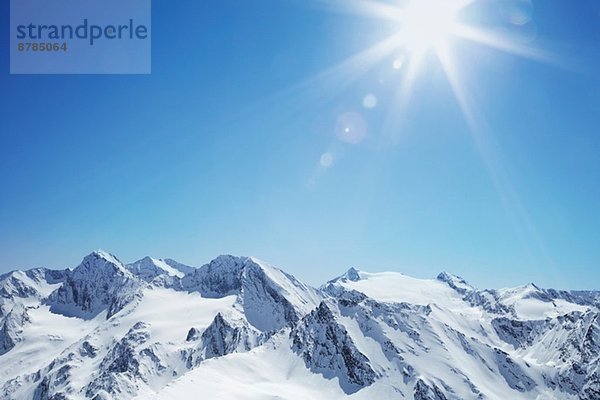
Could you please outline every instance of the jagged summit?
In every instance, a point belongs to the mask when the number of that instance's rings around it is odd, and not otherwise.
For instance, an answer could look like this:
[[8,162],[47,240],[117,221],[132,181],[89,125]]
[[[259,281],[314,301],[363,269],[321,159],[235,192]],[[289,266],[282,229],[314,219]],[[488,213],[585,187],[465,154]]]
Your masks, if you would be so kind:
[[349,281],[352,282],[356,282],[360,280],[361,278],[361,272],[357,269],[353,267],[350,267],[345,273],[329,281],[328,281],[326,285],[333,284],[337,282],[345,282]]
[[85,278],[91,279],[95,276],[114,274],[130,278],[132,278],[131,274],[116,256],[102,250],[96,250],[83,258],[83,259],[79,265],[73,269],[70,275],[74,277]]
[[468,283],[461,277],[451,273],[444,271],[440,273],[439,273],[437,277],[435,278],[437,279],[444,282],[456,282],[464,284]]
[[141,282],[112,254],[99,250],[90,254],[83,259],[80,265],[66,275],[65,280],[61,286],[51,293],[45,301],[54,312],[70,316],[77,316],[91,319],[103,311],[107,311],[107,318],[118,312],[133,300],[141,286]]
[[360,280],[360,274],[358,270],[353,267],[352,267],[348,269],[349,270],[345,273],[345,277],[349,280],[354,282]]
[[436,279],[446,283],[452,288],[463,294],[474,289],[468,282],[461,277],[444,271],[439,274]]
[[317,304],[320,297],[315,289],[300,282],[292,276],[270,265],[252,257],[239,257],[228,255],[222,255],[182,278],[182,287],[186,290],[192,292],[199,292],[202,296],[210,298],[222,298],[228,296],[236,296],[238,304],[242,307],[248,320],[253,326],[261,331],[276,330],[293,323]]
[[184,264],[177,261],[169,258],[159,260],[161,261],[173,268],[183,273],[183,274],[187,274],[192,272],[196,269],[195,267]]
[[106,251],[90,253],[74,270],[54,271],[43,268],[0,275],[0,399],[26,399],[185,399],[196,396],[200,387],[204,396],[215,398],[278,398],[293,400],[320,398],[365,400],[400,398],[426,400],[477,399],[536,399],[595,400],[600,398],[600,292],[559,291],[531,285],[495,290],[479,290],[457,275],[445,272],[432,279],[417,279],[395,272],[367,272],[352,268],[316,290],[282,270],[256,258],[223,255],[196,269],[169,259],[144,258],[127,265]]
[[131,264],[126,265],[126,267],[130,272],[146,281],[150,281],[160,275],[167,275],[182,278],[185,274],[193,271],[193,268],[169,259],[168,260],[158,259],[147,256]]
[[200,292],[204,297],[222,297],[238,293],[242,287],[242,280],[244,271],[248,268],[259,268],[259,266],[248,257],[240,257],[229,255],[221,255],[187,275],[182,280],[183,287],[187,290]]
[[[117,267],[122,267],[123,264],[117,257],[110,253],[101,249],[97,249],[99,250],[94,251],[85,257],[77,268],[84,266],[93,266],[104,265],[108,264],[113,265]],[[107,263],[99,263],[100,260],[103,260]]]

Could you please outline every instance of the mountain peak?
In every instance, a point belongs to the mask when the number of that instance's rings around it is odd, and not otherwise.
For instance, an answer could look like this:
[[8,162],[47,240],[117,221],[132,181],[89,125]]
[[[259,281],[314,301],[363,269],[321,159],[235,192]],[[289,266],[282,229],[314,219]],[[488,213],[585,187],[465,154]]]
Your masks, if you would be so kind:
[[109,262],[116,264],[122,264],[120,260],[115,256],[111,253],[103,250],[102,249],[98,249],[89,254],[86,258],[89,257],[94,257],[99,259],[103,259]]
[[436,279],[447,284],[453,289],[460,293],[464,293],[474,289],[468,282],[461,277],[445,271],[439,274]]
[[448,281],[453,281],[457,280],[460,281],[465,282],[464,279],[457,275],[450,273],[446,271],[441,271],[443,272],[439,273],[436,279],[447,282]]
[[96,274],[102,271],[109,273],[116,273],[120,275],[130,275],[130,274],[118,258],[110,253],[102,250],[97,250],[84,257],[83,261],[72,271],[75,276],[83,274],[87,274],[91,273]]
[[444,271],[443,270],[436,278],[437,280],[442,281],[448,283],[452,282],[464,284],[468,283],[461,277],[457,275]]
[[349,268],[345,275],[348,280],[355,282],[361,279],[360,278],[359,270],[353,267],[352,267],[350,268]]
[[187,273],[192,272],[194,269],[172,260],[155,259],[149,256],[147,256],[131,264],[126,265],[126,268],[133,274],[146,281],[151,281],[159,275],[166,275],[181,278]]
[[166,264],[175,269],[182,272],[183,274],[187,274],[191,273],[196,270],[196,268],[179,262],[173,259],[169,258],[166,258],[161,260],[162,261]]
[[212,260],[209,264],[214,265],[228,265],[247,262],[248,261],[252,261],[250,257],[242,256],[237,256],[229,254],[222,254]]
[[240,257],[229,255],[222,255],[182,278],[182,287],[189,292],[199,292],[203,297],[212,298],[221,298],[232,295],[237,296],[237,300],[243,309],[248,320],[252,326],[263,332],[279,329],[296,321],[316,306],[319,296],[316,290],[300,282],[292,276],[269,264],[250,257]]
[[115,256],[100,249],[90,254],[83,259],[80,265],[67,275],[62,285],[51,293],[44,301],[50,305],[52,311],[63,315],[79,317],[85,319],[92,318],[102,311],[107,310],[107,318],[113,315],[135,299],[140,286],[139,281]]
[[329,281],[328,281],[326,285],[324,285],[325,287],[333,285],[339,282],[356,282],[361,280],[361,271],[353,267],[350,267],[345,273]]
[[[172,260],[147,257],[125,266],[110,253],[99,250],[88,255],[76,269],[63,272],[40,269],[16,272],[0,276],[0,363],[0,398],[95,398],[128,400],[156,392],[156,398],[187,398],[200,386],[208,397],[240,398],[240,389],[255,397],[265,397],[264,384],[255,392],[254,382],[263,381],[280,393],[292,393],[302,386],[307,398],[355,398],[377,398],[454,399],[505,398],[534,399],[546,394],[553,398],[599,399],[600,381],[597,376],[600,348],[600,293],[592,292],[553,291],[530,284],[509,289],[479,290],[470,286],[463,278],[444,271],[434,279],[418,279],[395,272],[365,272],[353,267],[318,291],[271,264],[252,257],[220,256],[180,278],[164,272],[180,264]],[[148,281],[142,274],[147,272],[160,274]],[[447,363],[453,359],[469,360],[461,363]]]

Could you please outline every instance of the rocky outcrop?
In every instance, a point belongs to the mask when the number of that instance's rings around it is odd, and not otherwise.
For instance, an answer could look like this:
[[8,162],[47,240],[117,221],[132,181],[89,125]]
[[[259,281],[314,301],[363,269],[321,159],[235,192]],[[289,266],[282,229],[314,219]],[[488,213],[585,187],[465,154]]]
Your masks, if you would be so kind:
[[183,352],[187,367],[191,368],[198,365],[203,361],[207,359],[224,356],[236,352],[245,352],[264,343],[271,334],[257,331],[242,320],[234,321],[227,321],[220,312],[218,313],[210,325],[200,334],[198,329],[191,328],[186,338],[187,342],[197,342],[194,347]]
[[94,317],[102,311],[107,311],[107,320],[141,295],[139,290],[143,284],[129,272],[116,257],[104,252],[98,251],[86,256],[80,265],[67,275],[61,287],[51,293],[46,301],[51,307],[52,311],[69,316],[75,316],[88,319]]
[[322,302],[318,308],[305,317],[300,322],[290,333],[293,351],[302,357],[307,368],[330,379],[335,377],[339,379],[340,387],[348,394],[353,393],[375,382],[378,375],[373,369],[368,358],[358,350],[344,327],[337,322],[333,313],[326,303]]

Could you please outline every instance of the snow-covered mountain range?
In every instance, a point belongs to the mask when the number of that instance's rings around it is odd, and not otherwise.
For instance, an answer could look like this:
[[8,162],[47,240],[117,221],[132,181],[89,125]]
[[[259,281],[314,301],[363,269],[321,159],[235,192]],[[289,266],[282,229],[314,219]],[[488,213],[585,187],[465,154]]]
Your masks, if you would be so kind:
[[252,257],[221,256],[198,269],[167,259],[145,258],[127,265],[109,253],[98,251],[86,256],[74,270],[33,269],[0,275],[0,399],[180,399],[199,398],[222,399],[407,399],[423,400],[478,399],[600,399],[600,292],[545,290],[532,284],[511,289],[479,290],[458,277],[444,272],[432,280],[415,279],[393,272],[369,273],[353,269],[315,289],[279,269]]

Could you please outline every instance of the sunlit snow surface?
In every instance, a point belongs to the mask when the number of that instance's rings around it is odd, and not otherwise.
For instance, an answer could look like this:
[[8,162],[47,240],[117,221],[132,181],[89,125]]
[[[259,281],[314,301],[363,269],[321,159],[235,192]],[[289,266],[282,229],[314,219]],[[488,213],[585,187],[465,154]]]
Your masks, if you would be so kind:
[[[600,386],[597,375],[600,337],[597,292],[558,292],[541,289],[532,284],[510,289],[480,291],[454,275],[442,273],[435,279],[416,279],[395,272],[369,273],[352,269],[316,290],[277,268],[255,258],[223,256],[196,270],[171,260],[147,258],[126,266],[109,253],[91,253],[72,273],[39,269],[0,276],[0,343],[5,349],[0,358],[0,399],[48,399],[57,394],[69,399],[185,399],[198,397],[216,399],[478,399],[595,399]],[[70,317],[51,311],[57,300],[62,303],[57,309],[82,318]],[[72,289],[68,294],[56,295],[67,283]],[[117,311],[107,319],[109,310]]]
[[340,285],[348,289],[362,292],[373,299],[385,302],[404,302],[423,305],[434,304],[447,306],[456,305],[464,309],[464,303],[461,299],[461,296],[444,283],[437,280],[417,279],[395,272],[369,273],[358,270],[359,280],[355,281],[348,280],[344,282],[339,282]]
[[[569,399],[577,396],[557,392],[541,386],[532,393],[515,391],[505,384],[498,371],[482,368],[481,359],[466,352],[464,347],[449,329],[455,329],[484,344],[499,345],[504,351],[515,353],[512,348],[491,335],[490,325],[492,317],[479,308],[468,306],[460,294],[443,281],[412,278],[395,272],[371,273],[357,271],[358,279],[354,281],[344,278],[335,281],[335,285],[361,292],[375,300],[387,303],[407,303],[432,307],[429,323],[419,326],[423,342],[427,344],[427,350],[403,355],[423,378],[444,382],[453,388],[453,398],[468,399],[477,397],[465,384],[465,377],[476,383],[480,391],[495,399]],[[279,335],[266,345],[243,354],[236,354],[209,361],[175,381],[159,392],[142,392],[139,398],[166,399],[187,399],[200,387],[204,396],[215,399],[341,399],[345,398],[370,399],[413,398],[413,393],[406,390],[400,378],[401,371],[389,363],[376,340],[362,334],[357,320],[340,316],[340,321],[351,334],[358,348],[365,353],[384,375],[378,383],[349,396],[341,389],[336,379],[324,379],[310,372],[296,355],[288,351],[290,344],[286,334]],[[526,298],[530,291],[520,288],[500,290],[501,301],[515,308],[517,318],[544,318],[574,311],[584,311],[590,308],[557,299],[554,305],[536,299]],[[542,356],[536,367],[546,369],[543,353],[538,346],[531,351],[516,351],[532,365]],[[492,358],[492,350],[482,345],[471,349],[484,358]],[[401,335],[395,335],[396,342],[411,347],[410,341]],[[517,361],[525,371],[526,364]],[[388,337],[394,337],[394,332],[387,332]]]

